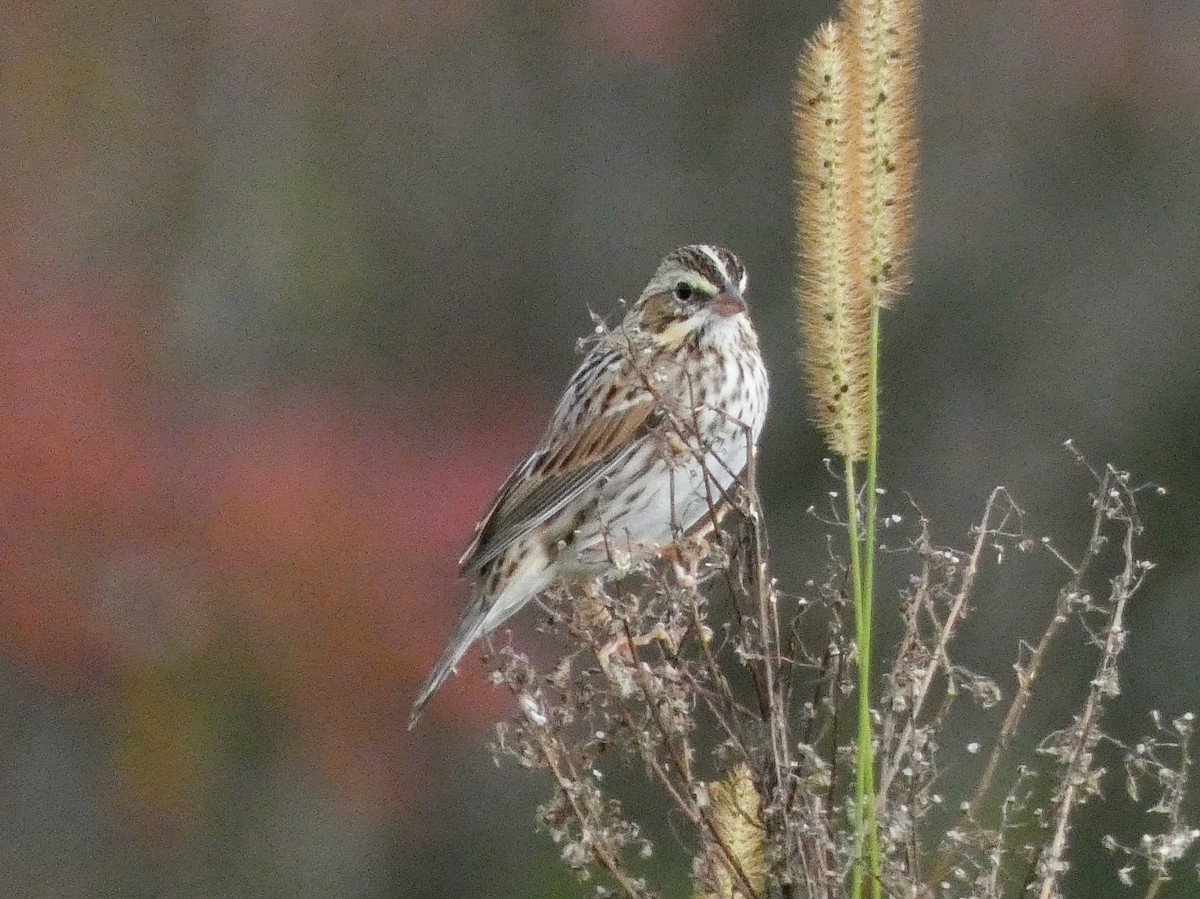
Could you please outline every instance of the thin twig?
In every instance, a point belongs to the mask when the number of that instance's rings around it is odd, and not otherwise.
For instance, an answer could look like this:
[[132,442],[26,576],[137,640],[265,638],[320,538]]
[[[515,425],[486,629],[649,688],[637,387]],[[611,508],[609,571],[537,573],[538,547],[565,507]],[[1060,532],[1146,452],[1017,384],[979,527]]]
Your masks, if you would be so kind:
[[1110,466],[1102,476],[1093,471],[1098,483],[1090,536],[1078,562],[1073,564],[1059,553],[1048,540],[1042,543],[1072,572],[1072,577],[1059,592],[1054,614],[1025,665],[1016,664],[1017,687],[984,770],[963,813],[964,819],[973,817],[988,795],[1001,761],[1015,734],[1031,698],[1034,686],[1051,647],[1056,641],[1064,624],[1069,620],[1072,606],[1078,599],[1083,588],[1083,582],[1103,543],[1102,533],[1109,505],[1103,498],[1108,494],[1112,470]]
[[[580,806],[573,785],[578,782],[578,776],[568,760],[560,759],[538,725],[530,720],[533,725],[530,729],[553,776],[582,830],[586,832],[590,825],[587,814]],[[588,848],[593,857],[632,899],[653,899],[653,895],[627,874],[617,858],[611,854],[601,841],[589,841]],[[559,765],[565,765],[568,771],[564,774]]]
[[[1131,507],[1132,501],[1119,474],[1109,467],[1103,479],[1096,503],[1105,509],[1105,518],[1118,518],[1125,523],[1125,531],[1122,543],[1124,562],[1123,570],[1112,582],[1109,596],[1105,604],[1110,610],[1101,656],[1082,714],[1072,731],[1072,739],[1063,774],[1064,786],[1055,803],[1053,836],[1042,853],[1037,866],[1041,878],[1038,899],[1055,899],[1058,895],[1061,875],[1066,869],[1065,856],[1072,812],[1086,794],[1094,790],[1091,777],[1092,749],[1099,736],[1097,725],[1106,700],[1118,693],[1116,664],[1125,642],[1124,614],[1127,603],[1139,588],[1146,572],[1134,555],[1133,538],[1139,527]],[[1110,489],[1103,489],[1110,484],[1115,485]]]
[[932,656],[914,693],[912,708],[908,721],[890,760],[885,760],[882,768],[878,792],[879,814],[886,812],[888,793],[893,780],[904,763],[905,747],[913,738],[917,721],[927,698],[936,673],[942,667],[950,674],[946,648],[956,625],[965,612],[972,593],[982,553],[995,529],[989,524],[997,499],[1007,493],[1003,487],[997,487],[990,493],[978,530],[977,537],[958,590],[951,604],[945,621],[941,627]]

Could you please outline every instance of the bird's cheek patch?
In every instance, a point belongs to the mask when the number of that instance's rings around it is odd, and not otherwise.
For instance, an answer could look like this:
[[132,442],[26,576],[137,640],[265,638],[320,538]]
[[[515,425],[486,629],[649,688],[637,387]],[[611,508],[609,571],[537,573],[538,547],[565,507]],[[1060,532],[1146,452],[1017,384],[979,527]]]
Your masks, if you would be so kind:
[[695,329],[697,323],[693,317],[680,320],[676,320],[654,334],[654,341],[666,349],[677,349],[691,336]]

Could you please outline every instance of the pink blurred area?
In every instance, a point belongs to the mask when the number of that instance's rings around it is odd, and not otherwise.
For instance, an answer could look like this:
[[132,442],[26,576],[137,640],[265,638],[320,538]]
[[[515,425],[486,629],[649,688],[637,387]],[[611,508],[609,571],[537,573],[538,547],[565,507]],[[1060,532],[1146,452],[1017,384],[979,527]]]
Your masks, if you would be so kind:
[[[133,301],[116,290],[81,287],[38,296],[27,290],[0,295],[0,417],[0,545],[0,629],[6,653],[47,689],[104,703],[165,704],[161,727],[126,733],[148,746],[126,746],[122,759],[140,764],[131,786],[161,790],[168,805],[195,787],[146,776],[144,763],[158,742],[187,742],[188,703],[156,681],[153,672],[193,671],[198,681],[181,690],[195,699],[212,656],[244,654],[297,742],[343,791],[405,799],[400,741],[411,696],[455,618],[463,593],[454,565],[476,518],[537,425],[512,396],[478,397],[479,408],[450,414],[437,404],[332,389],[254,388],[224,392],[161,378],[156,330],[140,321]],[[483,728],[503,699],[475,675],[434,711]],[[125,798],[138,806],[154,807],[153,793]],[[485,413],[488,407],[517,410],[498,419]],[[136,709],[153,721],[155,708]],[[195,768],[176,768],[188,780]]]

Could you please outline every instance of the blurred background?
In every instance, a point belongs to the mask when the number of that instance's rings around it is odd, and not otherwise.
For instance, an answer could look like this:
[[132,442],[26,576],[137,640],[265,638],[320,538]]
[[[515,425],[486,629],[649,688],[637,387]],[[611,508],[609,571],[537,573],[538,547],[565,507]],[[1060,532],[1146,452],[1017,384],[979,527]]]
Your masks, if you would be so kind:
[[[413,692],[447,636],[465,594],[453,564],[496,487],[535,439],[577,358],[574,339],[640,289],[662,253],[702,239],[732,246],[751,270],[751,303],[774,381],[762,466],[778,578],[795,593],[823,575],[826,527],[804,511],[831,491],[799,376],[792,301],[791,78],[797,50],[834,4],[609,0],[568,4],[422,0],[376,3],[191,0],[80,3],[7,4],[0,65],[0,798],[0,895],[34,897],[501,897],[585,895],[532,824],[547,778],[490,761],[491,723],[510,709],[472,657],[411,734],[403,728]],[[1069,436],[1097,465],[1112,460],[1169,490],[1145,503],[1147,554],[1159,563],[1137,604],[1111,731],[1131,739],[1149,728],[1148,711],[1200,710],[1200,545],[1200,5],[1190,0],[1011,0],[1003,5],[926,0],[921,93],[922,162],[914,290],[885,321],[885,510],[906,513],[910,493],[942,542],[962,545],[992,485],[1006,484],[1029,512],[1030,527],[1076,551],[1088,520],[1087,478],[1060,445]],[[987,571],[958,653],[1010,689],[1016,645],[1045,625],[1062,572],[1037,559]],[[1087,846],[1130,822],[1119,778],[1083,812],[1070,895],[1116,897],[1115,859]],[[1027,732],[1065,725],[1086,690],[1092,660],[1073,634]],[[687,896],[686,847],[667,832],[655,877]],[[899,557],[878,605],[891,611],[908,561]],[[527,616],[515,623],[518,639],[535,642]],[[967,762],[944,772],[950,796]],[[1193,878],[1160,895],[1195,895]]]

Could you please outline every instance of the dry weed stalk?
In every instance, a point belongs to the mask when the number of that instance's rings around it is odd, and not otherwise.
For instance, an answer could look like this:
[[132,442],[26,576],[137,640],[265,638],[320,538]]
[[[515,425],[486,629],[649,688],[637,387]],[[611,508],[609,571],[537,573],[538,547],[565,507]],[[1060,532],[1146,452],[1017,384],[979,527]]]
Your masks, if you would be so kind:
[[[859,674],[854,816],[857,843],[850,896],[882,899],[879,825],[875,803],[875,736],[871,713],[873,608],[878,490],[880,311],[894,303],[907,283],[912,239],[912,200],[917,168],[915,83],[918,12],[917,0],[842,0],[838,19],[823,26],[801,56],[797,77],[794,134],[797,181],[798,288],[801,328],[806,343],[805,370],[827,446],[844,461],[851,581],[855,613],[855,663]],[[865,463],[865,495],[860,512],[858,485],[859,463]]]
[[[1118,469],[1093,470],[1075,453],[1093,479],[1091,536],[1073,561],[1050,540],[1028,536],[1024,512],[1002,486],[991,492],[965,552],[937,544],[921,516],[907,549],[914,568],[899,611],[903,632],[888,667],[872,657],[872,607],[877,499],[879,313],[905,286],[916,162],[913,136],[916,0],[844,0],[840,21],[821,28],[802,61],[797,96],[798,175],[801,185],[801,320],[809,345],[808,376],[828,445],[840,456],[844,506],[826,522],[847,532],[848,564],[832,552],[828,574],[807,598],[787,594],[771,578],[753,446],[748,470],[727,493],[709,496],[710,517],[703,536],[680,534],[659,560],[611,558],[616,576],[573,594],[563,588],[545,604],[547,627],[569,650],[551,671],[540,672],[509,646],[495,680],[515,694],[521,714],[498,728],[496,754],[550,772],[555,792],[538,813],[568,867],[584,878],[604,871],[595,893],[650,899],[653,845],[608,787],[616,764],[638,769],[671,809],[676,832],[691,854],[696,899],[830,899],[867,894],[910,899],[1060,899],[1079,807],[1097,795],[1107,772],[1096,760],[1103,717],[1106,705],[1118,691],[1118,662],[1126,642],[1126,609],[1152,567],[1137,554],[1139,488]],[[1016,682],[980,777],[951,805],[937,790],[944,757],[958,762],[983,748],[949,746],[948,729],[965,702],[990,710],[1003,700],[998,681],[956,662],[955,641],[967,626],[991,564],[1034,552],[1047,553],[1068,570],[1042,635],[1017,647]],[[1130,848],[1111,838],[1105,844],[1126,863],[1116,874],[1131,883],[1140,866],[1153,899],[1200,837],[1183,814],[1193,719],[1185,714],[1123,754],[1131,799],[1144,779],[1158,783],[1158,799],[1147,811],[1165,816],[1166,825]],[[1071,724],[1044,737],[1030,758],[1011,758],[1045,664],[1080,629],[1097,655],[1096,672]],[[692,435],[696,425],[671,412],[671,427]],[[865,459],[865,497],[855,486]],[[882,666],[882,691],[871,677]]]
[[[727,531],[714,531],[705,539],[679,541],[666,561],[629,563],[624,577],[577,594],[562,593],[545,605],[547,625],[570,649],[550,672],[538,672],[510,646],[496,678],[517,696],[520,714],[498,728],[497,753],[550,772],[555,794],[540,810],[540,822],[560,847],[565,864],[586,878],[597,868],[608,875],[596,889],[644,899],[658,895],[650,883],[654,848],[608,787],[613,765],[638,768],[675,811],[676,830],[693,852],[697,898],[844,897],[857,846],[852,825],[854,730],[844,724],[854,684],[844,663],[852,648],[841,622],[846,569],[835,560],[823,587],[806,599],[784,594],[766,574],[756,544],[764,538],[755,494],[745,485]],[[1061,897],[1077,809],[1097,793],[1107,773],[1095,761],[1104,707],[1118,689],[1117,664],[1126,639],[1126,609],[1151,568],[1137,553],[1139,489],[1124,472],[1108,467],[1094,474],[1091,533],[1073,561],[1051,541],[1029,536],[1023,512],[1004,488],[993,490],[965,553],[934,543],[927,520],[918,517],[909,549],[916,566],[901,609],[904,631],[880,693],[878,810],[881,834],[881,891],[889,897]],[[1045,552],[1066,566],[1067,577],[1043,635],[1018,660],[1014,692],[996,726],[995,748],[956,825],[946,829],[947,803],[937,791],[943,756],[963,759],[980,748],[947,746],[944,738],[960,701],[997,708],[1002,691],[995,681],[956,662],[953,649],[991,567],[1013,556]],[[1192,719],[1183,715],[1124,753],[1130,796],[1137,803],[1136,785],[1149,779],[1160,787],[1149,811],[1165,816],[1166,827],[1131,848],[1106,840],[1123,861],[1122,878],[1142,866],[1153,897],[1200,836],[1183,815]],[[1071,725],[1043,737],[1033,758],[1007,759],[1047,654],[1068,651],[1062,637],[1079,629],[1097,654],[1096,671]],[[728,610],[710,611],[708,592],[726,591]],[[1050,804],[1040,809],[1033,799],[1049,786]],[[1028,834],[1039,826],[1045,837],[1030,848]]]

